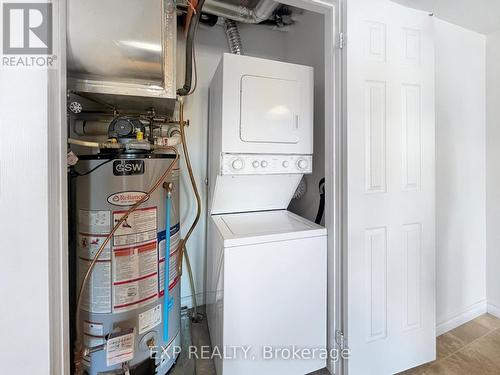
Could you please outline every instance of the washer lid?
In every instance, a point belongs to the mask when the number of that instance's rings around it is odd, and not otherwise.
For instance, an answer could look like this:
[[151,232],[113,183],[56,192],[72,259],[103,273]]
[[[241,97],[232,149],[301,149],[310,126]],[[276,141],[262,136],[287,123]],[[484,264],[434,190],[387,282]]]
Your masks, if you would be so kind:
[[268,211],[244,213],[217,215],[213,215],[212,218],[217,226],[224,240],[224,244],[229,247],[275,241],[279,241],[319,236],[323,236],[327,233],[325,228],[307,220],[286,210],[279,210],[275,211]]

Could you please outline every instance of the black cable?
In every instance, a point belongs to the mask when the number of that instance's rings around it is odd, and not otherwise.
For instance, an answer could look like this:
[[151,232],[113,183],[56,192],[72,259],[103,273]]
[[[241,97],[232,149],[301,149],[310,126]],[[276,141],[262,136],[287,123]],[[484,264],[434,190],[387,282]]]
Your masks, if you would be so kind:
[[218,21],[218,16],[212,15],[213,14],[202,13],[200,17],[200,23],[204,24],[204,25],[212,27],[216,25]]
[[323,217],[325,205],[325,178],[322,178],[319,183],[319,187],[320,201],[317,214],[315,221],[316,224],[320,224]]
[[79,172],[75,170],[76,175],[79,177],[85,176],[88,175],[104,165],[112,161],[114,159],[109,159],[100,164],[95,167],[84,173],[79,173]]
[[[80,177],[85,176],[90,174],[101,167],[114,160],[116,160],[116,158],[111,158],[107,160],[96,166],[88,171],[83,173],[79,173],[73,166],[72,170],[72,177]],[[118,155],[122,155],[121,154],[123,151],[118,154]]]
[[177,94],[180,96],[186,96],[191,90],[192,83],[193,57],[193,47],[195,36],[195,32],[198,26],[201,15],[201,11],[204,4],[205,0],[199,0],[194,14],[189,25],[188,33],[186,41],[186,63],[185,82],[183,87],[177,90]]

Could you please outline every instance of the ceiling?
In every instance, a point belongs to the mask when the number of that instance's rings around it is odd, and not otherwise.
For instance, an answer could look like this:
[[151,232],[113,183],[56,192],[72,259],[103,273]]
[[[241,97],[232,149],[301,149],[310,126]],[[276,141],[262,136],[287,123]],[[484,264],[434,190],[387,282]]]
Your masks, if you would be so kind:
[[434,13],[437,17],[444,20],[461,26],[468,29],[484,34],[488,34],[500,30],[500,0],[391,0],[397,3],[410,7],[427,11]]

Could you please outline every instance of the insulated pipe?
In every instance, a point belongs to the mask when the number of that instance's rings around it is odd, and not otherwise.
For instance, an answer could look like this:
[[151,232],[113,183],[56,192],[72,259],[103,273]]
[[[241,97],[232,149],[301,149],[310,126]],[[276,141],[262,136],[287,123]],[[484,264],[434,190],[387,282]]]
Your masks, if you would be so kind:
[[194,40],[195,36],[202,10],[205,0],[198,0],[195,13],[190,22],[188,32],[186,43],[186,61],[185,82],[182,88],[181,88],[176,91],[179,96],[185,96],[189,94],[191,90],[192,83],[193,69],[193,52]]
[[109,121],[98,121],[80,120],[76,120],[73,129],[75,133],[81,136],[100,136],[107,135],[108,128],[109,124]]

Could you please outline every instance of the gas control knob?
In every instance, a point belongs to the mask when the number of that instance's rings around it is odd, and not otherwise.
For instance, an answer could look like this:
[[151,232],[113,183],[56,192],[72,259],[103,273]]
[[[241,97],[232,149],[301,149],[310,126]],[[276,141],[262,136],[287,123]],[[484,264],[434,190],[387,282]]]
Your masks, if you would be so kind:
[[244,165],[243,160],[239,159],[234,159],[231,164],[232,168],[235,170],[240,170],[242,169]]
[[261,162],[261,166],[264,168],[266,168],[268,166],[268,162],[265,160],[264,160]]
[[260,164],[259,161],[255,160],[252,162],[252,165],[254,168],[258,168]]
[[305,159],[299,159],[297,163],[298,168],[301,170],[307,169],[308,165],[308,161]]
[[288,168],[289,166],[289,162],[285,160],[285,161],[282,162],[282,165],[284,168]]

